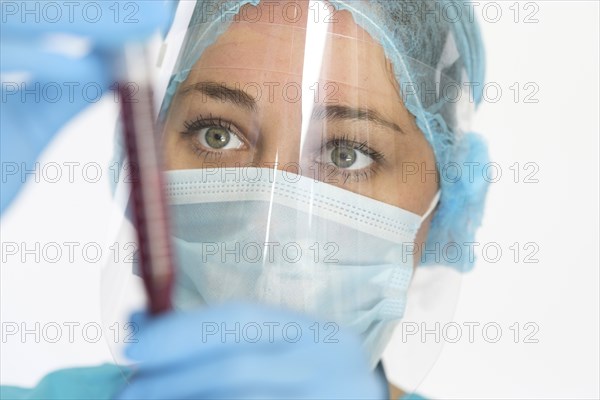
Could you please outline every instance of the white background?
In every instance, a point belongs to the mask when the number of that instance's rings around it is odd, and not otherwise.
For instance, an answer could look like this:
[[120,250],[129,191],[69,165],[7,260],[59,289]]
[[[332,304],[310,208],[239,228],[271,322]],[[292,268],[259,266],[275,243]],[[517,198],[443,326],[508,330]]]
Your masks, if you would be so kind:
[[[416,391],[432,398],[599,398],[599,320],[598,145],[599,7],[597,1],[538,1],[537,23],[524,24],[523,20],[533,9],[521,2],[518,24],[508,2],[502,2],[503,15],[497,24],[481,18],[481,7],[477,8],[487,49],[487,81],[498,83],[504,92],[498,103],[485,102],[477,117],[475,127],[487,137],[492,159],[502,166],[503,178],[491,186],[485,219],[477,240],[500,242],[505,252],[500,262],[492,263],[481,259],[473,271],[464,276],[454,320],[460,323],[467,321],[496,322],[503,328],[504,338],[497,343],[489,343],[476,335],[474,343],[445,344],[441,357]],[[65,253],[60,263],[35,262],[32,255],[22,264],[17,256],[8,257],[1,267],[1,319],[4,327],[13,322],[31,329],[36,321],[51,329],[47,323],[80,322],[74,333],[74,343],[68,343],[68,330],[63,324],[63,338],[54,344],[30,334],[24,344],[17,336],[3,336],[0,366],[2,384],[32,385],[52,369],[112,361],[106,342],[89,343],[95,332],[90,328],[84,338],[81,328],[87,322],[100,322],[100,263],[85,262],[78,247],[72,264]],[[60,183],[30,182],[2,221],[2,241],[28,244],[56,242],[105,243],[110,199],[107,179],[97,183],[85,182],[78,167],[73,184],[64,176]],[[106,98],[68,125],[39,162],[96,162],[105,167],[110,162],[116,105]],[[515,242],[537,242],[539,249],[536,263],[514,262],[507,246]],[[538,343],[514,343],[508,326],[533,322],[539,326]],[[514,171],[508,168],[516,162],[522,166],[529,161],[539,166],[536,183],[514,182]],[[537,103],[524,103],[525,83],[538,84]],[[517,82],[522,92],[518,102],[509,87]],[[104,179],[112,172],[103,168]]]

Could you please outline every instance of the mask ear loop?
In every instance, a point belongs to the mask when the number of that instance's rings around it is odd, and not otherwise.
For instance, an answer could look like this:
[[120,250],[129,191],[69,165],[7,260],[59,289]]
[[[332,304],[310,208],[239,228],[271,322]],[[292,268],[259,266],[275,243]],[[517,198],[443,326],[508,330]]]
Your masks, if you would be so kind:
[[428,209],[425,213],[421,218],[422,221],[426,220],[432,213],[435,209],[439,203],[441,196],[441,190],[438,190],[431,203]]

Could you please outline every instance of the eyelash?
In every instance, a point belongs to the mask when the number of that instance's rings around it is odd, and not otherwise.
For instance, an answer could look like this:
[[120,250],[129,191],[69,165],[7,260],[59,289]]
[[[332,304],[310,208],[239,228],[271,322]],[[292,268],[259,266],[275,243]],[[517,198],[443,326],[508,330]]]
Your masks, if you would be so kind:
[[[219,117],[213,117],[212,114],[208,114],[207,118],[200,115],[194,119],[184,122],[185,131],[181,132],[182,135],[192,138],[196,134],[202,129],[217,126],[228,130],[234,133],[241,141],[246,142],[243,137],[230,121],[224,120]],[[221,158],[224,152],[219,151],[213,151],[206,149],[195,142],[195,140],[192,140],[192,149],[199,158],[203,158],[205,162],[211,157],[217,160]]]
[[[320,150],[321,151],[330,147],[348,146],[370,157],[374,161],[370,166],[362,170],[345,170],[336,168],[334,173],[327,173],[327,178],[334,178],[340,175],[344,180],[344,184],[349,181],[354,182],[368,179],[377,173],[381,164],[385,163],[385,155],[382,153],[369,147],[367,141],[359,141],[356,137],[346,134],[328,140]],[[234,133],[240,140],[245,141],[244,137],[240,134],[238,129],[231,122],[218,117],[214,117],[210,114],[206,117],[200,115],[194,119],[184,122],[185,131],[180,133],[185,136],[190,137],[196,134],[201,130],[205,128],[217,126],[228,130]],[[200,146],[196,143],[192,142],[193,152],[200,158],[204,158],[205,162],[210,156],[219,159],[223,154],[223,151],[214,151],[208,150]],[[321,163],[321,167],[327,167],[325,164]]]
[[354,137],[347,134],[343,134],[342,136],[330,140],[326,143],[326,147],[327,146],[335,145],[333,146],[349,145],[353,148],[371,157],[375,161],[383,161],[386,157],[380,152],[370,148],[367,141],[359,141]]
[[[374,162],[366,168],[361,170],[347,170],[336,168],[334,172],[328,172],[325,180],[334,179],[341,175],[344,183],[353,182],[358,182],[363,180],[367,180],[378,173],[381,165],[385,163],[385,155],[382,153],[369,147],[367,141],[360,141],[355,137],[348,134],[344,134],[330,140],[325,143],[324,147],[328,148],[331,146],[348,146],[370,157]],[[327,165],[321,163],[322,167],[327,168]]]
[[228,121],[225,121],[219,117],[213,117],[211,113],[206,118],[201,115],[199,115],[196,119],[184,122],[184,126],[187,130],[183,133],[194,133],[199,130],[205,128],[213,126],[218,126],[227,129],[231,131],[232,123]]

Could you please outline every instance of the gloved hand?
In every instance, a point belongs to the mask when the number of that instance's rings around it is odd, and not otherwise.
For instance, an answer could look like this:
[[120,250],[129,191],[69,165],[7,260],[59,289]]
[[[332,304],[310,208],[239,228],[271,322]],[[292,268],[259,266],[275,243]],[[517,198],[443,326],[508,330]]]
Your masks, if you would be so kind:
[[249,304],[229,304],[190,312],[176,312],[150,319],[146,314],[134,314],[131,321],[140,328],[136,342],[126,349],[127,356],[140,362],[129,383],[119,395],[117,399],[256,398],[385,399],[387,392],[383,377],[369,370],[366,356],[362,353],[359,338],[338,328],[335,324],[328,325],[298,314]]
[[[22,186],[22,171],[33,168],[33,164],[47,144],[66,122],[89,105],[98,101],[103,94],[107,94],[112,83],[110,60],[105,54],[116,51],[125,41],[141,41],[168,24],[171,13],[170,4],[161,0],[151,1],[126,1],[73,2],[51,2],[39,1],[17,2],[1,2],[2,11],[0,73],[2,77],[2,111],[0,115],[0,160],[2,164],[0,199],[0,212],[3,212]],[[92,50],[84,57],[74,57],[63,53],[69,41],[64,35],[86,40]],[[24,82],[23,73],[27,76]]]

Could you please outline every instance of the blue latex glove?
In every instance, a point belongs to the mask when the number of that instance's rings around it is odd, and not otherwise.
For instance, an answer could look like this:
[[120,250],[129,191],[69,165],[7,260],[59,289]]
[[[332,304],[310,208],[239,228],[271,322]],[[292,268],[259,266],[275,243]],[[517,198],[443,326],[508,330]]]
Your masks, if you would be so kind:
[[[0,3],[2,19],[0,41],[1,46],[0,69],[2,76],[2,111],[0,115],[0,160],[2,164],[1,188],[0,192],[1,212],[10,204],[23,184],[22,171],[33,168],[34,163],[47,144],[66,122],[89,105],[97,102],[102,94],[107,94],[112,83],[110,59],[105,55],[114,52],[126,41],[139,41],[147,38],[159,28],[163,29],[168,25],[171,14],[170,4],[161,0],[145,1],[113,1],[88,2],[48,2],[44,1],[4,2]],[[89,40],[93,51],[83,58],[74,58],[49,50],[48,37],[57,34],[68,35]],[[24,88],[14,74],[23,72],[28,76]],[[65,38],[54,41],[54,47],[65,47]]]
[[[301,315],[254,305],[229,304],[185,313],[174,312],[154,319],[142,314],[133,315],[132,322],[139,326],[138,342],[127,348],[126,353],[132,359],[141,361],[128,384],[117,399],[253,398],[384,399],[388,395],[384,378],[369,370],[366,356],[362,353],[359,338],[332,325],[327,326]],[[224,327],[229,331],[223,337]]]
[[55,371],[47,375],[33,388],[26,388],[10,386],[0,386],[0,400],[32,400],[36,399],[53,400],[105,400],[112,399],[117,392],[125,385],[130,372],[127,368],[109,364],[99,365],[101,366],[72,368]]

